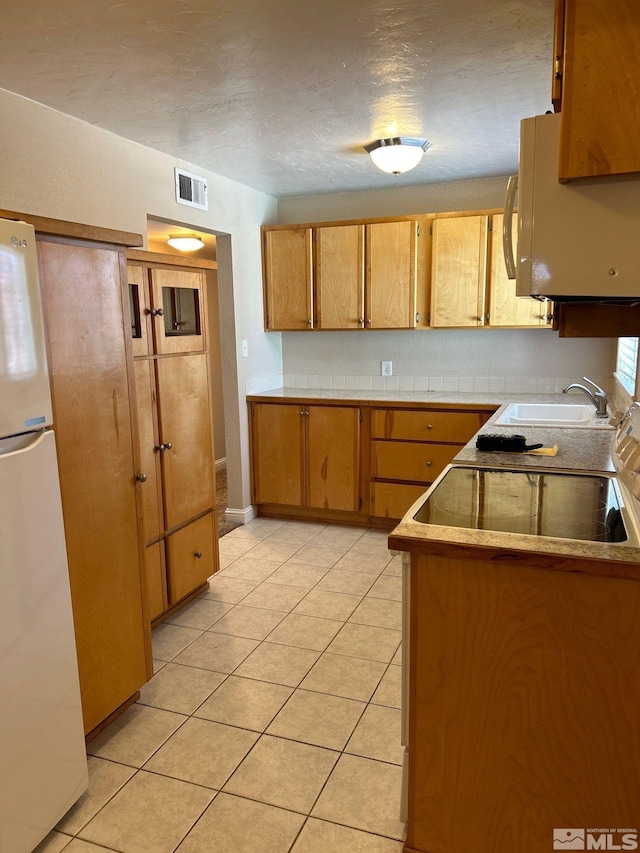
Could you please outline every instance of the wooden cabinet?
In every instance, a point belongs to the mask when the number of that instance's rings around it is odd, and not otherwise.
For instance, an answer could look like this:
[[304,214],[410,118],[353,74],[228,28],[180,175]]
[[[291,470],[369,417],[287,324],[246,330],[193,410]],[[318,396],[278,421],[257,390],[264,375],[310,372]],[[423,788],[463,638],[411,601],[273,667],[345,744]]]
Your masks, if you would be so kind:
[[[478,853],[546,853],[551,849],[554,829],[567,825],[585,828],[601,824],[591,818],[594,812],[612,816],[606,827],[635,826],[624,817],[636,813],[640,801],[639,752],[637,726],[640,685],[640,594],[637,577],[630,577],[629,564],[558,557],[546,559],[535,553],[510,552],[484,545],[469,549],[468,557],[459,545],[447,552],[447,543],[411,542],[405,536],[392,547],[411,547],[408,647],[408,816],[406,851],[474,851]],[[588,849],[621,849],[621,836],[613,829],[607,845],[606,830],[595,830]]]
[[532,327],[549,326],[551,315],[546,303],[515,296],[515,281],[506,278],[502,240],[503,214],[494,214],[436,217],[431,225],[433,230],[430,326],[439,327]]
[[127,330],[124,251],[94,243],[51,241],[40,235],[38,244],[56,437],[85,729],[89,733],[130,699],[151,675],[150,643],[148,617],[143,596],[143,580],[136,503],[136,473],[139,465],[134,411],[131,407],[133,379]]
[[263,403],[251,403],[253,498],[257,504],[276,504],[338,511],[357,512],[360,505],[360,414],[358,407]]
[[265,309],[265,326],[266,330],[363,329],[415,328],[416,324],[417,241],[419,221],[412,219],[392,221],[328,225],[263,228],[263,266]]
[[478,411],[375,408],[371,411],[370,488],[370,515],[377,518],[401,518],[411,505],[426,489],[489,418],[492,412]]
[[640,128],[640,9],[637,0],[557,0],[553,102],[562,112],[559,171],[560,181],[583,177],[615,175],[640,172],[640,149],[637,144]]
[[146,568],[151,618],[156,620],[201,587],[217,567],[217,551],[212,414],[204,274],[200,271],[154,266],[151,261],[149,265],[128,263],[132,336],[136,354],[134,361],[140,442],[141,465],[139,475],[144,517],[144,541],[147,548]]

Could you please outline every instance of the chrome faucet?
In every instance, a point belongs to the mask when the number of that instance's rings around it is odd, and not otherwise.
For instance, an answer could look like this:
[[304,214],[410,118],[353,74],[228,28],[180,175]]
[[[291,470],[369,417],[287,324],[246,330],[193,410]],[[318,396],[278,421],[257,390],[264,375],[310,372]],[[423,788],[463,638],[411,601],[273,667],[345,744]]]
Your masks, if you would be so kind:
[[608,401],[606,392],[591,380],[586,377],[582,379],[594,388],[593,392],[588,388],[581,384],[576,383],[572,383],[565,387],[562,392],[566,394],[569,390],[576,388],[582,390],[590,399],[596,409],[596,418],[607,418],[609,415],[607,409]]

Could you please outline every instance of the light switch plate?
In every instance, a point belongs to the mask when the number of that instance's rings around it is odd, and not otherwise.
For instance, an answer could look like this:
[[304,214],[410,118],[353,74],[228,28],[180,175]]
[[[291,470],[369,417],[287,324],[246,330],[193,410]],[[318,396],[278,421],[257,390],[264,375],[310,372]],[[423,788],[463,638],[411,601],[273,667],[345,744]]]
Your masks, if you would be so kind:
[[244,339],[241,341],[242,353],[242,357],[247,359],[248,355],[248,341]]

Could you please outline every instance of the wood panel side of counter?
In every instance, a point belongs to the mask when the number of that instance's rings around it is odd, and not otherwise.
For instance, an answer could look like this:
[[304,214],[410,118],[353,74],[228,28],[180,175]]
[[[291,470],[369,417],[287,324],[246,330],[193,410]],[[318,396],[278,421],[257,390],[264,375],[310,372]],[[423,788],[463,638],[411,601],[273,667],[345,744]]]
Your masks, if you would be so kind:
[[636,732],[640,711],[640,581],[561,572],[540,571],[529,567],[481,560],[412,555],[411,584],[409,828],[405,851],[473,850],[477,853],[549,853],[555,827],[633,826],[640,795],[640,740]]

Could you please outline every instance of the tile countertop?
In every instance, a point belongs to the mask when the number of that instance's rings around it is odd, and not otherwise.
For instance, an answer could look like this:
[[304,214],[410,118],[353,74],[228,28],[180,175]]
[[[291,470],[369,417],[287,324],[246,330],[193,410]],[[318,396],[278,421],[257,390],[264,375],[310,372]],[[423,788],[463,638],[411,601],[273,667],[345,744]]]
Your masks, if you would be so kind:
[[348,390],[305,388],[279,388],[246,396],[248,401],[304,401],[315,399],[320,401],[361,404],[410,405],[462,406],[490,408],[497,408],[505,404],[516,402],[567,402],[567,397],[559,393],[546,393],[524,394],[512,392],[454,392],[432,391],[409,391],[389,390],[385,391],[365,390]]

